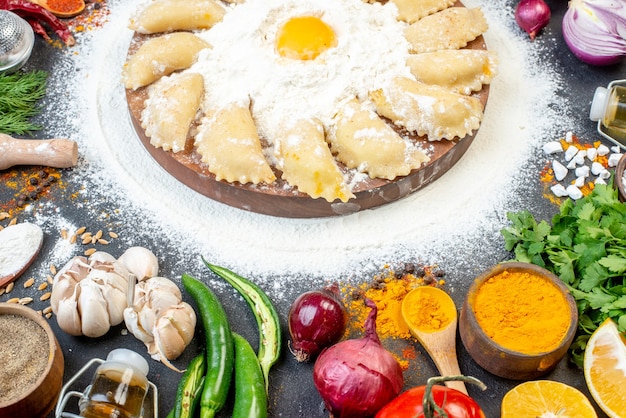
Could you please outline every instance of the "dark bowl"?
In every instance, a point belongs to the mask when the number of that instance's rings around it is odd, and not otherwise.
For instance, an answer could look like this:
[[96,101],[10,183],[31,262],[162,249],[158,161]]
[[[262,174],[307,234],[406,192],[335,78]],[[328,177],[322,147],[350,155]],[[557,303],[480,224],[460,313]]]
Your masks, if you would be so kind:
[[614,175],[614,181],[613,183],[617,190],[619,199],[622,202],[626,202],[626,191],[623,176],[624,178],[624,171],[626,167],[626,153],[624,153],[618,162],[615,168]]
[[[554,368],[559,361],[565,356],[575,336],[578,323],[578,313],[575,301],[564,283],[556,276],[547,270],[533,264],[516,262],[509,262],[499,264],[477,278],[471,286],[462,307],[459,319],[459,330],[462,341],[466,349],[475,362],[490,373],[503,378],[518,380],[531,380],[545,374]],[[564,336],[556,347],[549,351],[530,354],[517,351],[501,346],[485,333],[477,320],[474,309],[475,300],[479,288],[485,281],[505,271],[514,271],[529,272],[544,278],[554,284],[563,294],[569,307],[570,323]],[[524,294],[515,295],[517,299],[523,298]]]

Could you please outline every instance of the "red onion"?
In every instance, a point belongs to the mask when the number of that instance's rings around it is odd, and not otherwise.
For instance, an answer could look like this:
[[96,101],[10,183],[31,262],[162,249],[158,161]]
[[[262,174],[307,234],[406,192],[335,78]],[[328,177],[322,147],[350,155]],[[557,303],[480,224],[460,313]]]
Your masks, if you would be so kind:
[[372,417],[389,402],[399,394],[404,384],[402,370],[397,360],[382,346],[376,331],[377,308],[374,302],[369,299],[365,299],[365,303],[371,310],[365,322],[365,334],[364,338],[344,340],[322,351],[315,363],[313,373],[314,383],[332,417],[337,418],[361,418]]
[[336,283],[323,289],[306,292],[297,297],[290,307],[288,318],[289,331],[292,340],[291,351],[299,362],[305,362],[318,354],[322,349],[330,346],[340,340],[345,331],[347,320],[347,315],[339,294],[339,289]]
[[610,65],[618,62],[626,56],[626,0],[570,0],[568,9],[563,17],[562,28],[564,39],[569,48],[576,57],[586,63],[593,65]]
[[548,24],[551,16],[551,12],[544,0],[521,0],[518,4],[515,10],[515,19],[519,26],[530,35],[531,40],[534,40],[538,32]]

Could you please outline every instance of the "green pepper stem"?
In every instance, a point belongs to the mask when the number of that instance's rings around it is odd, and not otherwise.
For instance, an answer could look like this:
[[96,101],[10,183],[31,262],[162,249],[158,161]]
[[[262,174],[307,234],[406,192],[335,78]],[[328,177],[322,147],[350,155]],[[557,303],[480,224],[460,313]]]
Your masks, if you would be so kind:
[[448,381],[461,381],[474,384],[480,387],[481,390],[486,390],[486,386],[483,382],[476,378],[471,376],[457,375],[453,375],[451,376],[437,376],[429,378],[427,382],[423,399],[423,410],[425,418],[434,418],[436,411],[438,418],[449,418],[443,407],[440,407],[435,401],[433,394],[433,385],[442,384]]

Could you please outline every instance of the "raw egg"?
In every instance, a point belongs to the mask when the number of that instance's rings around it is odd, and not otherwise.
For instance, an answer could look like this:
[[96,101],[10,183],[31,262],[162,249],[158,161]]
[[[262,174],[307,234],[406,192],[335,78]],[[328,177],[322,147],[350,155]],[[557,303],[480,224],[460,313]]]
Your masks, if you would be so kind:
[[276,43],[276,49],[278,54],[283,57],[302,60],[312,60],[328,49],[337,45],[337,41],[335,33],[333,29],[318,17],[314,16],[301,16],[291,18],[282,26],[278,32]]

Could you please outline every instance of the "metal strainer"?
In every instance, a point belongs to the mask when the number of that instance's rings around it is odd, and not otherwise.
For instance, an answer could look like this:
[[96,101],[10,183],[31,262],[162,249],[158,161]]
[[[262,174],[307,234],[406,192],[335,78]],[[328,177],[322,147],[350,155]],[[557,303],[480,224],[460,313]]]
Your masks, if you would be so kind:
[[34,33],[30,25],[23,19],[16,14],[6,10],[0,10],[0,72],[13,72],[21,68],[30,56],[34,43]]

